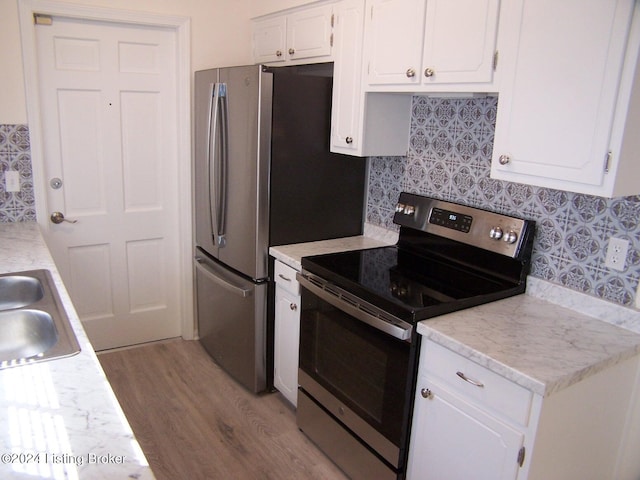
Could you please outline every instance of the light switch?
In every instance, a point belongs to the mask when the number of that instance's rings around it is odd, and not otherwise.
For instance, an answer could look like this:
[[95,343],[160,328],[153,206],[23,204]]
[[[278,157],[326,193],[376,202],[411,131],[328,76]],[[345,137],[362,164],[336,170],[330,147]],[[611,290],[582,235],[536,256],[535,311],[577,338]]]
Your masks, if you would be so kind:
[[20,185],[19,172],[15,170],[9,170],[5,172],[5,192],[20,192]]

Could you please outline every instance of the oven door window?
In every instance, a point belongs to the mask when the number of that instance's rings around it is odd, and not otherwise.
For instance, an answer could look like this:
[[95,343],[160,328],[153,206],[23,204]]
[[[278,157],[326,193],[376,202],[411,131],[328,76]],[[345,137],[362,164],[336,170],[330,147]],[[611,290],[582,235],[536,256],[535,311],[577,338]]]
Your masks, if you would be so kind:
[[406,404],[406,392],[408,380],[410,344],[388,335],[366,324],[324,301],[303,288],[302,301],[300,345],[300,368],[398,447],[400,443],[403,415]]

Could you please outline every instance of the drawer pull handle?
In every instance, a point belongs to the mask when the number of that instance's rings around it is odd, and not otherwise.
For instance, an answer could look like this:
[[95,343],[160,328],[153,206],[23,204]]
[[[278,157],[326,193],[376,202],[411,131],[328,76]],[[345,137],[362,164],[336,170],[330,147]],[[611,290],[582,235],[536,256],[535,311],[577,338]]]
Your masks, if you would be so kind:
[[459,377],[465,381],[475,386],[480,387],[484,387],[484,384],[476,380],[469,378],[462,372],[459,371],[455,374]]
[[286,277],[282,274],[278,274],[279,277],[284,280],[288,282],[291,282],[291,279],[287,277]]

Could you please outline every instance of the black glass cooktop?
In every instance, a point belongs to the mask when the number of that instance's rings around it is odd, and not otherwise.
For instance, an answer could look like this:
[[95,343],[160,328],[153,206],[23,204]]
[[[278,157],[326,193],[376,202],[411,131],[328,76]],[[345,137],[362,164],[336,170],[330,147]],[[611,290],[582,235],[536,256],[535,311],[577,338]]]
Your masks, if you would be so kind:
[[406,321],[416,321],[523,292],[525,285],[461,265],[456,265],[433,256],[422,255],[394,246],[305,257],[301,260],[303,270],[319,276],[352,294]]

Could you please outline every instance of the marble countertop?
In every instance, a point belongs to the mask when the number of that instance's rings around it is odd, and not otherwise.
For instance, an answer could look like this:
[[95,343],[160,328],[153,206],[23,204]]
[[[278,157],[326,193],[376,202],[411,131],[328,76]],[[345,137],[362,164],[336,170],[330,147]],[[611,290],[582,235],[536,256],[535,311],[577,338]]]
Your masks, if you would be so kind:
[[153,479],[154,477],[99,363],[48,250],[35,223],[0,224],[0,273],[44,268],[50,270],[64,306],[81,348],[81,352],[75,356],[0,370],[0,435],[3,445],[0,449],[0,478],[50,478],[57,479],[92,478],[118,478]]
[[301,270],[301,258],[305,256],[332,253],[351,250],[356,250],[386,246],[396,242],[377,239],[366,236],[349,237],[319,241],[295,244],[270,247],[269,254],[282,262],[299,271]]
[[640,353],[640,335],[636,333],[533,296],[524,294],[423,321],[418,324],[419,333],[532,391],[543,396],[550,395],[606,368]]

